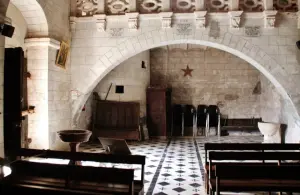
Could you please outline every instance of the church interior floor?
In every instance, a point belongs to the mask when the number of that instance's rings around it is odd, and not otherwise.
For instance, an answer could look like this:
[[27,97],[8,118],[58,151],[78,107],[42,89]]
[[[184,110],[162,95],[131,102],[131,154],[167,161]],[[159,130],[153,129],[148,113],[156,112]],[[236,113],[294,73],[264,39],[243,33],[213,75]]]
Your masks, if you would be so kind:
[[[147,195],[155,194],[159,195],[170,194],[190,194],[188,195],[197,194],[204,194],[204,181],[203,183],[204,171],[203,165],[204,159],[204,143],[210,142],[213,143],[261,143],[264,137],[260,136],[223,136],[225,137],[209,136],[211,137],[184,138],[180,139],[160,140],[153,140],[138,142],[127,142],[132,153],[136,155],[146,155],[145,178],[145,186],[144,190]],[[103,151],[100,144],[101,143],[90,143],[82,144],[79,151],[98,153]],[[133,167],[136,169],[135,174],[135,178],[140,177],[140,167]]]

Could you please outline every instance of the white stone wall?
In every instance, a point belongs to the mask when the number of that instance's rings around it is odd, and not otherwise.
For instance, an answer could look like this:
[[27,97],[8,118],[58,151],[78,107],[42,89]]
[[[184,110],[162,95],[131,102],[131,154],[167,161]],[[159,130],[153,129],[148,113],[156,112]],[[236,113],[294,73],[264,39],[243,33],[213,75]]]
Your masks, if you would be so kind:
[[[219,105],[222,115],[232,118],[245,118],[260,117],[260,110],[259,95],[253,94],[253,91],[259,79],[259,71],[242,59],[227,52],[212,48],[197,48],[193,45],[189,45],[190,48],[183,49],[175,48],[171,44],[170,49],[166,50],[161,48],[151,50],[151,57],[150,62],[151,66],[151,85],[167,86],[172,88],[172,103],[177,104],[190,104],[196,107],[200,104],[209,105]],[[192,69],[192,77],[188,76],[184,77],[184,73],[181,69],[186,69],[187,65]]]
[[7,37],[5,39],[5,46],[6,48],[15,47],[22,47],[24,50],[24,38],[26,37],[27,31],[27,24],[22,14],[19,10],[19,9],[15,7],[11,2],[8,7],[7,13],[6,13],[9,18],[13,19],[12,22],[12,26],[16,27],[15,28],[13,36],[11,38]]
[[[93,91],[98,93],[100,99],[104,100],[112,82],[112,86],[110,92],[108,93],[107,100],[119,101],[123,102],[130,101],[135,101],[140,103],[140,117],[146,116],[146,90],[149,85],[150,81],[150,51],[148,50],[130,58],[122,63],[105,76]],[[81,115],[78,122],[78,127],[86,129],[90,129],[90,125],[92,117],[92,105],[93,95],[91,95],[85,105],[85,111],[82,111]],[[124,85],[124,94],[119,94],[115,93],[115,89],[116,85]],[[146,69],[142,68],[142,61],[146,62],[145,63]],[[76,66],[76,62],[71,65]],[[77,62],[80,61],[78,58]]]
[[[200,44],[221,49],[240,57],[254,66],[266,76],[278,90],[283,97],[283,101],[287,103],[291,103],[288,114],[294,118],[299,119],[298,111],[300,110],[300,89],[299,85],[300,81],[300,73],[293,71],[298,68],[298,64],[296,54],[299,50],[295,47],[295,43],[299,38],[299,32],[297,28],[297,14],[278,14],[275,28],[265,28],[262,13],[251,18],[251,14],[246,14],[243,18],[243,22],[240,27],[234,29],[230,28],[228,16],[225,12],[222,16],[222,14],[209,14],[206,23],[206,28],[196,30],[194,14],[174,14],[171,26],[171,28],[162,28],[162,20],[159,15],[141,16],[138,25],[138,30],[129,30],[127,16],[111,16],[107,18],[107,23],[105,32],[98,31],[95,20],[85,19],[79,20],[78,19],[72,35],[72,58],[75,57],[93,56],[90,64],[72,69],[72,82],[72,90],[77,91],[77,98],[73,100],[73,123],[77,122],[80,111],[92,91],[101,79],[111,70],[125,60],[134,55],[142,51],[156,47],[170,44],[187,43]],[[247,34],[245,27],[257,27],[258,34],[254,30]]]
[[66,70],[56,65],[55,64],[56,57],[58,50],[50,47],[49,51],[48,68],[49,66],[48,79],[48,98],[49,120],[49,140],[51,149],[69,149],[67,145],[60,140],[56,132],[60,130],[65,130],[70,129],[71,123],[71,109],[70,90],[71,82],[70,67],[69,60],[67,61]]

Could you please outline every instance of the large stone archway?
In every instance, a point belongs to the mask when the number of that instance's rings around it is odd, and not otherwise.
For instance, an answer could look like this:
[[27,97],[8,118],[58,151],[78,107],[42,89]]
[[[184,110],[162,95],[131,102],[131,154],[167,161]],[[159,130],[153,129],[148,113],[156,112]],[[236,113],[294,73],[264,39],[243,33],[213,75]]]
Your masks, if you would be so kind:
[[[72,80],[73,96],[78,96],[73,99],[73,125],[76,126],[80,111],[93,89],[97,84],[109,71],[128,58],[146,50],[156,47],[172,44],[186,43],[197,44],[212,47],[226,51],[235,55],[243,59],[255,67],[271,81],[281,95],[288,106],[289,114],[294,121],[299,119],[300,103],[299,98],[300,90],[297,84],[300,80],[300,75],[294,71],[298,64],[296,57],[297,50],[293,41],[298,38],[298,32],[296,24],[296,20],[288,26],[283,25],[277,28],[271,29],[262,29],[262,37],[246,37],[242,30],[231,29],[228,24],[219,19],[219,28],[217,36],[212,35],[212,25],[213,19],[210,20],[208,29],[197,29],[192,25],[188,34],[178,34],[182,27],[175,22],[180,23],[180,20],[174,21],[173,28],[163,29],[159,20],[154,19],[149,21],[145,20],[140,20],[140,28],[136,31],[131,31],[124,28],[125,33],[120,35],[114,36],[113,31],[115,30],[114,25],[105,32],[97,32],[97,28],[95,22],[91,21],[77,21],[73,36],[71,61],[72,65]],[[184,23],[194,24],[194,20],[185,19]],[[272,42],[282,38],[286,39],[284,43]],[[258,25],[263,25],[257,20]],[[294,124],[289,126],[295,128]]]

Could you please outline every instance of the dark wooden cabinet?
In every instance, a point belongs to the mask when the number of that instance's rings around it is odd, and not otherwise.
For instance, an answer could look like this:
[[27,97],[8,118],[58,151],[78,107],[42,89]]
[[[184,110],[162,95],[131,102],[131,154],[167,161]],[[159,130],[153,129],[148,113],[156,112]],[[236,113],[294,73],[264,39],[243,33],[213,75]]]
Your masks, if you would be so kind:
[[151,136],[158,137],[165,137],[170,135],[171,129],[170,127],[171,123],[171,89],[167,88],[153,87],[149,87],[147,90],[147,123],[149,131],[149,135]]

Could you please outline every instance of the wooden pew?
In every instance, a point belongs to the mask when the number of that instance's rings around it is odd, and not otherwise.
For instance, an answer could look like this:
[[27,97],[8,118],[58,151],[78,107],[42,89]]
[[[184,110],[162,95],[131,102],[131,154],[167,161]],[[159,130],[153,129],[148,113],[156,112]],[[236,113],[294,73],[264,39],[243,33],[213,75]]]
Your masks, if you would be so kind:
[[[277,165],[283,166],[300,165],[300,163],[299,162],[293,163],[284,161],[300,161],[300,157],[299,152],[216,152],[212,151],[210,152],[209,153],[209,162],[208,173],[206,176],[206,181],[207,193],[209,188],[208,184],[213,180],[215,180],[214,176],[215,170],[216,165],[233,166],[255,166],[259,165],[268,166],[279,166]],[[222,162],[223,160],[228,161],[233,160],[238,162]],[[274,162],[265,162],[267,160],[272,161],[276,161]],[[248,162],[250,161],[258,161],[256,162]]]
[[45,150],[27,149],[20,149],[18,152],[17,150],[15,156],[24,157],[30,157],[49,158],[64,159],[68,159],[76,161],[91,161],[98,162],[115,163],[132,164],[140,165],[141,167],[141,175],[140,180],[134,180],[134,190],[135,194],[143,194],[144,192],[144,172],[145,168],[146,158],[145,156],[137,155],[122,155],[116,154],[94,153],[89,153],[79,152],[73,153],[62,151]]
[[133,195],[134,175],[134,169],[124,169],[110,168],[96,167],[82,166],[68,165],[41,163],[22,161],[13,162],[10,166],[12,170],[12,174],[2,179],[0,183],[0,190],[1,194],[18,193],[25,193],[23,192],[43,194],[57,193],[63,195],[72,193],[77,194],[124,194]]
[[216,193],[218,195],[222,192],[250,192],[258,191],[273,192],[300,192],[300,166],[298,165],[293,166],[255,165],[250,166],[244,165],[237,166],[233,165],[224,165],[220,164],[216,166],[215,175],[216,179],[210,182],[210,189],[212,194]]
[[[210,172],[209,164],[208,159],[208,152],[216,150],[221,151],[219,150],[226,151],[233,150],[237,152],[241,150],[255,151],[259,152],[263,152],[267,150],[278,150],[282,151],[299,150],[300,148],[300,144],[289,143],[285,144],[271,143],[263,143],[265,144],[259,143],[206,143],[204,144],[205,154],[205,178],[206,188],[208,191],[208,179]],[[219,163],[232,164],[232,161],[231,163],[227,162],[217,162]],[[239,160],[237,159],[220,159],[223,160]],[[265,163],[263,158],[261,163]],[[248,159],[240,159],[243,160],[250,160]],[[243,156],[244,154],[245,153],[240,154]],[[236,162],[237,163],[235,164],[240,163],[242,162]],[[248,163],[249,165],[254,163]],[[256,162],[254,165],[257,164]]]

